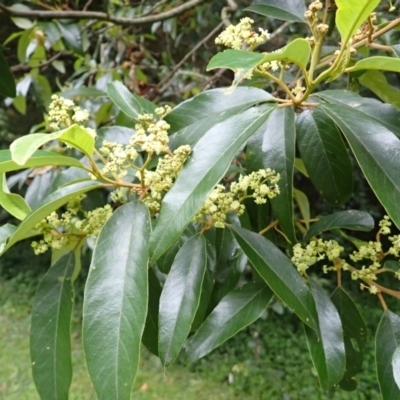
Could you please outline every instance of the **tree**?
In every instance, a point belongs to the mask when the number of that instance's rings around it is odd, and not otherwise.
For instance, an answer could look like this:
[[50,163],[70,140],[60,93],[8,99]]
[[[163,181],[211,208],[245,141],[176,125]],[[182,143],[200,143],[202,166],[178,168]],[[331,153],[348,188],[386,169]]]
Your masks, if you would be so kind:
[[[34,380],[42,399],[67,398],[72,375],[70,351],[70,321],[73,304],[73,283],[80,272],[80,253],[94,241],[92,259],[86,284],[83,311],[83,340],[88,368],[99,399],[129,399],[138,366],[141,342],[168,367],[181,352],[189,363],[204,356],[261,316],[275,295],[302,320],[312,361],[324,390],[339,386],[345,390],[357,390],[356,376],[361,370],[367,331],[362,316],[344,285],[353,281],[377,297],[384,310],[376,335],[376,370],[383,400],[399,398],[399,363],[400,317],[389,309],[385,297],[400,298],[400,293],[394,289],[393,278],[399,279],[400,217],[398,202],[400,197],[398,105],[392,91],[385,92],[386,77],[381,71],[400,72],[398,48],[380,40],[400,24],[400,18],[379,23],[375,12],[381,1],[373,0],[312,2],[307,8],[303,1],[256,0],[247,10],[260,15],[306,24],[312,36],[294,39],[273,53],[256,51],[271,36],[265,29],[254,30],[253,21],[247,16],[221,33],[215,42],[230,48],[212,57],[207,69],[231,69],[235,76],[231,87],[207,90],[172,108],[168,105],[158,107],[143,97],[131,92],[118,80],[107,84],[108,99],[99,106],[110,110],[101,129],[86,125],[91,113],[69,99],[53,95],[44,127],[54,133],[34,133],[21,137],[0,153],[1,205],[20,222],[18,226],[7,224],[0,228],[2,253],[20,240],[39,235],[32,245],[36,254],[53,249],[53,263],[38,289],[32,313],[31,348]],[[32,207],[19,195],[8,191],[5,174],[15,170],[58,166],[59,170],[45,198]],[[353,192],[353,158],[387,214],[380,220],[374,240],[366,242],[353,234],[374,230],[374,219],[365,211],[345,208]],[[322,197],[338,209],[323,217],[294,182],[294,168],[310,180]],[[338,288],[329,296],[310,269],[315,264],[320,273],[334,273]],[[105,205],[88,211],[84,199],[96,190],[106,194]],[[7,13],[21,17],[56,17],[73,14],[20,11],[1,7]],[[393,105],[360,95],[353,90],[363,85]],[[343,90],[344,76],[348,77],[352,91]],[[91,14],[91,18],[110,20],[107,14]],[[13,95],[11,85],[5,85],[5,95]],[[58,153],[54,151],[53,141],[59,141]],[[243,284],[244,271],[250,278]],[[332,40],[335,48],[324,46]]]

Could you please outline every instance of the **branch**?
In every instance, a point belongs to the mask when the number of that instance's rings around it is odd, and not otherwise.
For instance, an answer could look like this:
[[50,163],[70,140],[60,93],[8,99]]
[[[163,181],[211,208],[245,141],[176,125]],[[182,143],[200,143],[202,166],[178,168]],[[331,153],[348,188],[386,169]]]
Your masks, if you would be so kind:
[[10,67],[11,72],[15,73],[18,72],[27,72],[33,69],[38,68],[42,68],[47,66],[60,57],[66,55],[67,53],[63,51],[61,51],[50,58],[46,61],[34,66],[28,65],[22,65],[24,64],[17,65]]
[[209,0],[190,0],[179,6],[159,14],[150,15],[132,18],[116,17],[103,12],[89,11],[60,11],[24,10],[14,9],[10,7],[7,7],[0,3],[0,12],[14,17],[22,17],[30,19],[63,19],[61,18],[78,20],[85,19],[92,19],[100,21],[112,22],[117,25],[125,26],[140,25],[161,21],[174,17]]

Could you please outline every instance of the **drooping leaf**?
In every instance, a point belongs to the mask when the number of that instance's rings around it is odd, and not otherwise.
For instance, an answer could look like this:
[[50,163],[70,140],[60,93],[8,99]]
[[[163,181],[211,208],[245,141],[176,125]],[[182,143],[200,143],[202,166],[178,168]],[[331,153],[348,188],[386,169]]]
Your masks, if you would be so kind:
[[380,70],[396,72],[400,72],[400,59],[391,57],[379,56],[370,57],[363,59],[359,61],[353,66],[348,68],[346,72],[352,72],[360,70]]
[[284,20],[298,22],[305,22],[304,18],[304,14],[306,10],[303,0],[253,0],[252,5],[244,10],[249,11],[269,17]]
[[324,110],[334,121],[339,127],[345,136],[367,180],[394,223],[400,227],[400,210],[398,206],[398,200],[400,193],[400,176],[397,172],[399,166],[398,155],[400,152],[400,139],[375,120],[352,108],[333,104],[327,105],[322,104],[321,106]]
[[190,338],[185,346],[186,360],[189,362],[193,362],[209,353],[238,332],[259,318],[266,308],[272,297],[272,293],[266,285],[260,283],[256,284],[251,283],[235,290],[226,295],[211,313],[200,327],[196,333]]
[[88,370],[99,400],[113,399],[130,400],[132,388],[138,367],[140,355],[140,345],[146,320],[148,301],[148,242],[151,226],[148,208],[141,202],[131,202],[117,209],[103,227],[96,243],[85,289],[83,312],[83,343]]
[[319,193],[332,204],[340,205],[347,201],[353,191],[352,164],[343,140],[337,128],[330,118],[321,110],[315,108],[312,110],[304,110],[299,116],[297,120],[297,141],[303,162],[312,181]]
[[9,214],[22,221],[31,210],[29,206],[25,201],[23,197],[17,194],[11,193],[8,188],[5,173],[0,173],[0,204]]
[[228,119],[214,126],[198,141],[172,188],[163,199],[160,213],[157,223],[150,240],[151,258],[154,263],[174,243],[179,235],[195,215],[211,191],[224,175],[236,153],[268,117],[272,109],[268,107],[259,106],[250,109]]
[[21,166],[27,163],[29,159],[38,149],[38,148],[47,143],[54,140],[59,140],[67,144],[76,148],[89,157],[92,157],[94,149],[94,137],[84,128],[75,124],[65,129],[51,134],[32,134],[21,137],[13,142],[10,147],[12,159],[14,161]]
[[177,254],[162,291],[160,302],[159,327],[159,350],[160,358],[164,365],[170,365],[178,355],[188,335],[200,301],[201,290],[207,263],[206,252],[206,242],[203,235],[197,235],[186,241]]
[[354,0],[350,2],[347,0],[336,0],[336,4],[338,8],[336,12],[336,24],[341,35],[342,39],[342,45],[347,45],[349,40],[363,23],[379,4],[380,0]]
[[393,355],[392,362],[393,372],[394,378],[398,388],[400,389],[400,347],[397,347]]
[[40,283],[35,296],[32,312],[30,339],[30,347],[33,377],[41,399],[56,400],[67,400],[72,377],[71,343],[70,330],[71,320],[74,298],[74,293],[71,279],[74,268],[74,252],[69,252],[54,263],[50,268]]
[[0,50],[0,95],[7,97],[16,97],[16,87],[14,79],[7,62],[2,52]]
[[51,194],[47,197],[34,209],[25,218],[10,237],[6,245],[3,249],[3,252],[19,241],[28,238],[37,234],[34,230],[35,226],[50,214],[51,212],[56,210],[64,205],[69,201],[74,198],[91,190],[102,187],[101,183],[91,181],[89,182],[83,182],[74,184],[60,189]]
[[307,232],[304,238],[304,242],[310,240],[312,237],[317,235],[324,231],[341,228],[346,229],[361,231],[371,231],[374,227],[374,220],[371,215],[365,212],[356,210],[348,210],[337,212],[321,218],[318,222],[314,223],[311,227]]
[[344,343],[341,320],[338,312],[326,293],[313,279],[310,283],[312,293],[314,297],[318,315],[319,327],[319,336],[308,327],[304,325],[306,337],[313,364],[317,372],[321,387],[325,390],[328,390],[341,381],[345,371],[346,360]]
[[153,114],[156,107],[155,105],[146,99],[135,94],[130,92],[120,81],[115,81],[107,84],[107,93],[110,99],[128,116],[133,119],[137,121],[140,114]]
[[230,228],[240,246],[257,272],[262,277],[278,298],[280,298],[303,322],[318,332],[318,321],[316,313],[314,300],[309,289],[288,258],[269,240],[258,234],[230,224]]
[[[400,390],[396,383],[395,377],[394,376],[392,363],[394,354],[400,345],[400,317],[388,310],[386,310],[383,315],[376,332],[375,345],[375,354],[377,374],[379,384],[382,397],[382,400],[391,400],[400,398]],[[399,373],[396,370],[396,375]]]
[[305,193],[295,188],[293,192],[294,198],[300,211],[302,218],[307,229],[309,228],[310,210],[310,206],[308,198]]
[[47,151],[39,150],[33,153],[29,159],[27,160],[25,164],[21,165],[12,160],[10,150],[0,150],[0,173],[14,171],[26,168],[30,168],[47,166],[51,165],[66,166],[74,166],[80,168],[84,167],[82,163],[78,160],[71,157],[63,156],[57,153]]

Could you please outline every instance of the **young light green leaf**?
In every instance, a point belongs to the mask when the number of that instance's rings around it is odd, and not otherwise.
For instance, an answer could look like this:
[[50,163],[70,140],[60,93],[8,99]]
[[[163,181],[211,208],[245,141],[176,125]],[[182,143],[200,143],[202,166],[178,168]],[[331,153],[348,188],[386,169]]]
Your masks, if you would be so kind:
[[310,212],[310,206],[309,201],[307,195],[303,192],[297,189],[293,189],[293,195],[301,214],[304,221],[304,223],[307,229],[309,228]]
[[159,330],[159,352],[160,358],[165,366],[170,365],[178,355],[188,335],[197,310],[199,305],[202,286],[207,263],[206,250],[206,242],[203,235],[196,235],[186,241],[177,254],[164,286],[160,299]]
[[325,390],[329,390],[336,384],[341,381],[345,371],[346,360],[345,353],[345,349],[341,321],[338,312],[326,293],[313,279],[310,283],[312,293],[314,297],[318,316],[320,334],[318,335],[304,324],[305,333],[313,364],[317,372],[321,387]]
[[304,237],[304,241],[309,241],[312,237],[317,235],[324,231],[341,228],[354,230],[361,231],[371,231],[374,227],[374,221],[370,214],[362,211],[354,210],[347,210],[334,213],[322,218],[317,222],[313,224]]
[[[400,317],[388,310],[386,310],[383,315],[376,332],[375,345],[375,354],[377,375],[382,397],[382,400],[391,400],[400,398],[400,390],[396,383],[393,371],[393,357],[400,344]],[[396,376],[398,375],[398,371],[396,371]]]
[[304,18],[304,14],[306,10],[303,0],[253,0],[251,6],[246,8],[245,11],[250,11],[264,16],[282,20],[297,22],[305,22]]
[[400,347],[397,347],[393,355],[392,360],[392,365],[394,378],[398,388],[400,389]]
[[318,319],[316,313],[314,300],[308,287],[296,270],[291,262],[274,244],[262,236],[258,234],[230,224],[230,228],[240,246],[257,272],[262,277],[278,298],[280,298],[302,321],[313,329],[318,333]]
[[300,153],[307,170],[312,181],[319,193],[332,204],[340,205],[347,201],[353,191],[353,169],[351,161],[341,135],[336,126],[328,116],[321,110],[316,108],[312,110],[305,110],[298,116],[297,123],[297,141]]
[[19,220],[23,220],[26,216],[26,215],[30,213],[31,209],[22,196],[10,192],[8,188],[5,173],[0,173],[0,205],[10,214]]
[[47,143],[54,140],[59,140],[77,149],[90,158],[93,154],[94,148],[94,137],[84,128],[75,124],[65,129],[51,134],[32,134],[21,137],[13,142],[10,147],[12,159],[14,161],[21,166],[27,163],[30,158],[38,149],[38,148]]
[[74,166],[80,168],[84,168],[83,164],[79,161],[71,157],[63,156],[57,153],[47,151],[39,150],[33,153],[24,165],[17,164],[16,162],[12,160],[11,154],[10,150],[0,150],[0,173],[14,171],[26,168],[30,168],[46,166],[52,165],[63,166]]
[[211,191],[224,175],[236,153],[256,130],[264,123],[272,110],[270,106],[265,107],[260,106],[249,109],[214,126],[199,140],[193,150],[192,154],[184,166],[172,188],[163,199],[161,210],[157,223],[150,240],[150,246],[153,263],[168,250],[195,215]]
[[117,209],[103,227],[97,240],[85,289],[83,312],[83,343],[88,370],[99,400],[117,399],[122,400],[130,400],[133,385],[138,368],[140,355],[140,345],[146,320],[148,301],[148,243],[151,225],[148,209],[142,202],[131,202]]
[[398,206],[398,196],[400,196],[400,176],[397,172],[399,168],[400,140],[390,131],[380,124],[374,119],[366,116],[362,113],[350,107],[343,106],[332,104],[326,105],[321,103],[321,107],[327,113],[340,128],[347,140],[367,180],[380,201],[395,224],[400,228],[400,210]]
[[107,85],[107,93],[110,99],[129,117],[138,122],[138,116],[142,114],[154,114],[154,110],[157,109],[155,105],[146,99],[135,94],[130,92],[121,82],[117,81],[113,81]]
[[11,72],[6,59],[0,50],[0,77],[1,75],[0,84],[0,95],[7,97],[16,97],[16,87],[14,78]]
[[224,297],[203,323],[198,330],[187,342],[185,346],[186,360],[189,362],[193,362],[209,353],[242,329],[258,319],[265,310],[272,297],[272,293],[266,285],[260,283],[256,284],[251,283],[232,291]]
[[74,252],[69,252],[54,263],[50,268],[40,283],[35,296],[32,312],[30,339],[30,345],[33,379],[42,400],[67,400],[72,377],[71,343],[70,330],[71,320],[74,298],[74,293],[71,279],[74,268]]
[[400,58],[387,57],[381,56],[374,56],[376,57],[371,57],[363,59],[359,61],[353,66],[347,69],[346,72],[352,72],[360,70],[380,70],[396,72],[400,72]]
[[364,22],[379,4],[380,0],[353,0],[350,2],[347,0],[336,0],[336,5],[339,9],[336,12],[336,24],[341,35],[342,39],[342,45],[345,46],[356,31]]

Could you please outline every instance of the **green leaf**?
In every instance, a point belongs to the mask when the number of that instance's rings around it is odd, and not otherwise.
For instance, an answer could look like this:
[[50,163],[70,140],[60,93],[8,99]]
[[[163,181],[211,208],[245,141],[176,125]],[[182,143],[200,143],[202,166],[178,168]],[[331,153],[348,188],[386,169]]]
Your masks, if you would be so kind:
[[51,194],[42,201],[32,212],[28,214],[18,227],[10,238],[3,250],[3,252],[19,241],[38,234],[34,230],[35,226],[51,213],[53,211],[58,209],[72,199],[91,190],[102,187],[101,183],[91,181],[89,182],[83,182],[74,184],[60,189]]
[[300,211],[302,218],[302,219],[306,221],[304,222],[307,229],[309,228],[309,221],[311,217],[310,214],[310,206],[308,198],[305,193],[299,190],[295,189],[293,191],[294,198]]
[[26,164],[31,156],[38,150],[38,148],[47,143],[54,140],[58,140],[76,148],[90,158],[92,157],[94,149],[94,137],[84,128],[75,124],[63,130],[49,134],[32,134],[21,137],[13,142],[10,147],[12,158],[17,164],[22,165]]
[[0,173],[0,187],[2,188],[0,191],[0,205],[10,214],[19,220],[23,220],[31,211],[29,206],[24,199],[24,198],[17,194],[11,193],[8,188],[5,173]]
[[272,208],[279,222],[281,228],[287,238],[292,244],[296,243],[296,238],[294,226],[293,201],[293,182],[295,151],[296,132],[295,129],[295,114],[293,109],[288,107],[274,109],[264,126],[265,130],[263,136],[262,148],[264,168],[270,168],[279,173],[281,177],[278,183],[280,190],[280,194],[275,198],[271,200]]
[[[382,397],[382,400],[392,400],[400,398],[400,390],[396,383],[393,372],[392,362],[394,354],[400,345],[400,318],[395,314],[388,310],[386,310],[383,315],[376,332],[375,345],[375,352],[377,375]],[[398,371],[396,371],[397,376]]]
[[249,138],[263,123],[268,117],[272,109],[268,107],[259,106],[247,110],[216,125],[207,132],[196,144],[191,155],[184,166],[172,188],[163,199],[158,220],[150,240],[150,246],[153,263],[166,252],[177,239],[186,226],[196,214],[211,191],[224,175],[237,151],[242,147]]
[[397,347],[393,355],[392,360],[393,373],[394,377],[396,383],[398,388],[400,389],[400,347]]
[[312,110],[304,110],[299,116],[297,120],[297,140],[302,159],[309,175],[318,192],[328,201],[333,204],[340,205],[347,201],[352,194],[353,190],[353,170],[351,161],[341,135],[336,126],[328,116],[321,110],[316,108]]
[[237,241],[244,252],[255,269],[273,291],[277,297],[281,299],[304,323],[308,325],[316,331],[318,331],[318,321],[316,313],[314,300],[309,289],[288,258],[269,240],[258,234],[230,224],[230,227]]
[[326,293],[314,280],[310,280],[310,285],[315,301],[319,323],[319,336],[308,327],[304,326],[307,341],[313,363],[318,375],[321,387],[325,390],[329,390],[336,384],[341,381],[344,374],[346,362],[344,341],[343,337],[341,321],[338,312]]
[[14,78],[11,72],[6,59],[0,50],[0,95],[7,97],[16,97],[16,87],[15,83]]
[[306,234],[304,238],[305,243],[311,239],[311,238],[325,231],[335,229],[341,228],[359,231],[371,231],[374,227],[374,221],[370,214],[362,211],[354,210],[347,210],[334,213],[322,218],[317,222],[313,224]]
[[91,179],[87,171],[79,168],[71,167],[64,170],[56,176],[53,182],[52,181],[50,192],[57,190],[59,188],[75,183],[91,180]]
[[57,24],[60,30],[67,47],[71,49],[82,56],[84,53],[82,45],[82,41],[81,30],[78,24],[74,23],[68,23],[57,21]]
[[85,289],[83,312],[83,343],[88,370],[99,400],[123,399],[130,400],[134,380],[138,369],[140,354],[140,345],[146,320],[148,301],[148,242],[151,226],[148,208],[141,202],[131,202],[117,209],[103,227],[97,240]]
[[331,103],[340,104],[344,104],[356,109],[365,114],[379,121],[379,123],[386,127],[398,136],[400,136],[400,111],[390,104],[386,104],[376,99],[370,98],[364,98],[353,92],[345,90],[328,90],[315,94],[319,97]]
[[380,201],[395,224],[400,228],[400,211],[398,205],[398,200],[400,193],[400,175],[398,174],[399,164],[398,154],[400,154],[400,140],[390,131],[376,121],[375,119],[366,117],[363,113],[348,107],[331,104],[327,105],[322,104],[321,106],[324,110],[334,121],[339,127],[345,136],[367,180]]
[[84,165],[78,160],[71,157],[63,156],[58,153],[40,150],[34,152],[24,165],[20,165],[12,160],[10,150],[0,150],[0,173],[14,171],[26,168],[31,168],[47,166],[51,165],[64,166],[74,166],[80,168],[84,168]]
[[304,14],[306,10],[303,0],[253,0],[252,5],[244,10],[249,11],[257,13],[267,17],[283,20],[298,22],[305,22],[304,18]]
[[175,359],[179,353],[188,335],[197,310],[199,305],[202,286],[207,263],[206,252],[206,242],[203,235],[197,235],[186,241],[179,251],[169,273],[162,292],[160,300],[159,329],[159,352],[162,363],[166,366],[170,365]]
[[107,93],[110,99],[128,116],[133,119],[137,121],[139,115],[144,114],[153,114],[156,107],[154,104],[142,97],[130,92],[121,82],[117,81],[113,81],[107,85]]
[[[29,19],[20,17],[15,17],[11,18],[15,25],[19,28],[25,30],[32,28],[35,24],[35,22]],[[23,4],[20,4],[16,3],[18,4],[14,4],[9,8],[11,8],[18,11],[31,11],[31,9]]]
[[2,253],[7,241],[12,235],[18,227],[8,223],[3,225],[0,228],[0,254]]
[[338,312],[342,323],[344,342],[346,353],[346,367],[343,379],[340,383],[341,387],[346,390],[350,389],[355,390],[357,382],[352,378],[361,371],[363,360],[363,352],[367,339],[367,328],[363,318],[354,302],[348,294],[344,291],[342,287],[337,287],[330,297]]
[[354,0],[350,2],[347,0],[336,0],[336,5],[338,8],[336,12],[336,24],[341,35],[342,39],[342,46],[345,46],[356,31],[364,22],[379,4],[380,0]]
[[346,72],[352,72],[360,70],[380,70],[396,72],[400,72],[400,59],[398,58],[379,56],[374,56],[376,57],[371,57],[363,59],[359,61],[352,67],[347,69]]
[[40,283],[35,296],[32,312],[30,339],[30,346],[33,378],[41,399],[56,400],[67,400],[72,377],[71,342],[70,329],[74,298],[74,293],[71,279],[74,268],[74,254],[70,252],[59,259],[52,265]]
[[209,353],[238,332],[259,318],[265,310],[272,297],[272,293],[266,285],[262,284],[253,284],[251,283],[233,291],[226,295],[211,313],[193,336],[187,342],[185,348],[186,358],[188,362],[193,362]]

